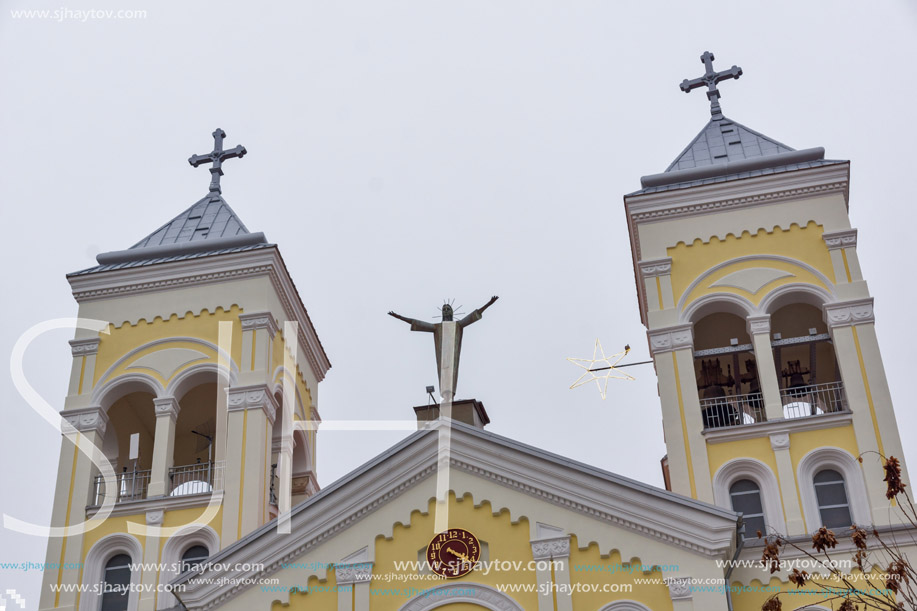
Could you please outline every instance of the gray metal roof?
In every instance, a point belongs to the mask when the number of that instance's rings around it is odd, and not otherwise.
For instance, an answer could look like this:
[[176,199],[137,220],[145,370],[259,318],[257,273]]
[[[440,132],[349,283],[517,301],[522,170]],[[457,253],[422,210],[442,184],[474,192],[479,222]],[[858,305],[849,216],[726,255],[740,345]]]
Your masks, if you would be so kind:
[[131,268],[207,256],[240,252],[274,246],[267,241],[263,233],[251,233],[219,193],[212,192],[159,228],[126,250],[101,253],[96,257],[99,265],[68,274],[74,276],[119,269]]
[[760,157],[765,157],[796,150],[766,136],[728,118],[721,116],[717,118],[712,118],[701,131],[667,168],[666,172],[688,169]]
[[250,233],[222,196],[209,194],[130,248],[135,249],[227,237]]

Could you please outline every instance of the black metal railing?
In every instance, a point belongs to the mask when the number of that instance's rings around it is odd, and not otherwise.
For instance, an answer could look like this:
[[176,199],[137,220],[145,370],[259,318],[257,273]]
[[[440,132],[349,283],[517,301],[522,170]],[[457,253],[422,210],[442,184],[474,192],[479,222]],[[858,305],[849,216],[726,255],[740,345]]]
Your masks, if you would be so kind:
[[169,471],[169,496],[181,496],[206,493],[222,489],[223,461],[218,461],[171,467]]
[[780,390],[780,395],[783,406],[784,418],[789,419],[839,412],[848,411],[848,405],[842,381],[835,382],[800,386]]
[[721,397],[700,399],[704,429],[709,429],[752,424],[766,421],[763,396],[760,392],[740,395],[728,395]]
[[108,490],[103,474],[96,475],[94,480],[93,497],[93,505],[102,505],[109,495],[114,496],[113,500],[117,503],[134,500],[146,499],[151,473],[150,469],[143,470],[125,471],[115,475],[115,485],[114,490]]

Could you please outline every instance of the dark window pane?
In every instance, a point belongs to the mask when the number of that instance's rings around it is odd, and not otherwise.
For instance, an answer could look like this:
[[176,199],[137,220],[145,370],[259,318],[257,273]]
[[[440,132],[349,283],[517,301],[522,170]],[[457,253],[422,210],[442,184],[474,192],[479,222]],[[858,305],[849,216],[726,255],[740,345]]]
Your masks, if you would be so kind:
[[827,484],[816,484],[815,489],[819,507],[825,506],[842,505],[847,505],[848,501],[845,486],[842,482]]
[[762,504],[760,494],[756,492],[748,494],[734,495],[732,497],[732,503],[734,511],[748,515],[753,514],[759,514],[763,513]]
[[847,507],[826,508],[821,508],[821,516],[824,526],[833,529],[850,527],[852,522],[848,506]]
[[195,545],[186,550],[182,556],[181,572],[183,573],[204,562],[209,556],[209,552],[206,547],[199,545]]
[[757,539],[757,531],[760,531],[764,534],[766,534],[766,527],[764,517],[764,515],[749,517],[744,515],[743,518],[745,525],[745,532],[744,539]]
[[127,554],[120,554],[111,558],[106,564],[103,576],[104,585],[101,606],[101,611],[127,611],[129,597],[129,586],[131,579],[130,565],[131,559]]
[[759,487],[754,481],[746,479],[735,481],[730,488],[730,493],[733,494],[740,492],[755,492],[759,491]]
[[843,482],[844,479],[839,472],[831,469],[824,469],[816,474],[814,478],[814,483],[826,483]]

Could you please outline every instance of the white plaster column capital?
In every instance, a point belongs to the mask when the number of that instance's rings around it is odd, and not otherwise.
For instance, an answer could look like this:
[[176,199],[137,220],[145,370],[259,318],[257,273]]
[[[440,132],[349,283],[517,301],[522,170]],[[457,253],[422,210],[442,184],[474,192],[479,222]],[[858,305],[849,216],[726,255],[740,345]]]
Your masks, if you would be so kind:
[[672,258],[662,258],[653,260],[639,261],[638,266],[643,277],[644,278],[648,278],[671,274],[672,262]]
[[109,419],[101,406],[90,406],[92,407],[61,411],[62,418],[78,431],[83,433],[92,432],[98,432],[99,436],[104,436]]
[[150,510],[146,512],[146,525],[162,525],[164,520],[164,509],[156,509],[154,510]]
[[256,385],[232,387],[227,388],[228,400],[228,410],[229,412],[253,409],[262,409],[270,422],[274,422],[278,406],[274,397],[267,385],[261,384]]
[[337,585],[341,585],[363,583],[371,582],[373,562],[361,562],[356,563],[339,565],[335,565],[335,573]]
[[100,342],[100,338],[89,338],[91,339],[70,340],[71,352],[73,357],[88,356],[97,354]]
[[660,353],[673,351],[684,348],[693,349],[693,329],[691,324],[680,325],[650,330],[647,333],[650,345],[651,354],[655,355]]
[[534,560],[556,559],[569,557],[570,553],[570,535],[566,536],[530,541]]
[[173,397],[161,397],[153,399],[155,413],[157,417],[170,417],[173,422],[176,422],[181,408],[177,400]]
[[270,312],[253,312],[251,313],[244,313],[239,315],[239,319],[241,323],[243,331],[256,330],[267,330],[272,340],[275,336],[278,328],[273,316]]
[[770,334],[771,324],[770,319],[771,319],[770,315],[766,314],[765,315],[749,316],[746,320],[746,324],[749,335],[764,334]]
[[823,233],[822,237],[829,250],[848,248],[855,248],[857,244],[857,228]]
[[867,298],[833,303],[825,305],[824,319],[830,330],[836,329],[835,328],[875,322],[874,309],[874,301],[872,297]]
[[690,577],[673,577],[665,579],[665,582],[669,589],[671,600],[675,601],[694,598],[690,587],[692,580]]
[[772,449],[775,451],[780,450],[789,450],[790,446],[790,437],[788,432],[784,431],[780,431],[771,434],[769,437]]

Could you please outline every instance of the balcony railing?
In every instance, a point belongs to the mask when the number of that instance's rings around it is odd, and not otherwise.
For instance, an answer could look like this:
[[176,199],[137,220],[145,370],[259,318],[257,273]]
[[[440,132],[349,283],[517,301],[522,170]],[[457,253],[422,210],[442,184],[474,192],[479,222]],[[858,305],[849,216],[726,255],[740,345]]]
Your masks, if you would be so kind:
[[222,490],[223,461],[219,461],[172,467],[169,471],[170,492],[169,496],[173,497],[206,493],[216,490]]
[[741,395],[729,395],[722,397],[700,399],[700,403],[704,428],[709,429],[758,423],[766,421],[763,396],[760,392]]
[[115,489],[110,491],[106,487],[104,476],[100,474],[95,477],[93,492],[94,505],[102,505],[108,495],[114,496],[114,502],[118,503],[128,501],[145,499],[150,478],[151,470],[134,470],[136,471],[118,473],[115,477]]
[[848,406],[842,382],[838,381],[829,383],[801,386],[793,388],[781,389],[780,393],[783,406],[784,418],[789,419],[848,411]]

